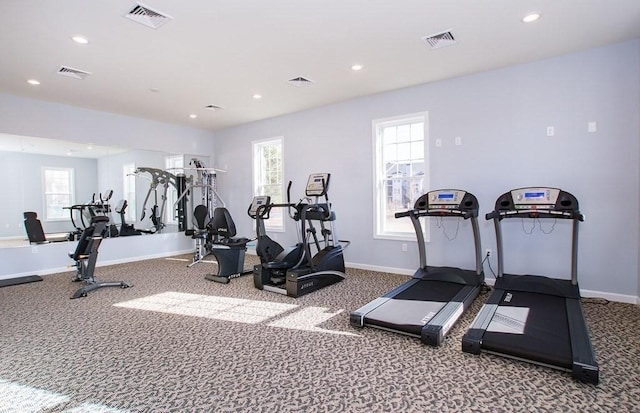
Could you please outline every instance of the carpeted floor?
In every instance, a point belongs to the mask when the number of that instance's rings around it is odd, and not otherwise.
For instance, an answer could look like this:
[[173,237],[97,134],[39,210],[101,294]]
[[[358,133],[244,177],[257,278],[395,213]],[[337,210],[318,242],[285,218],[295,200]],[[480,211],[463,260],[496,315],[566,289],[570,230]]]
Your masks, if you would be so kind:
[[[158,259],[96,268],[100,280],[123,280],[134,285],[130,289],[106,288],[91,292],[87,298],[69,300],[79,284],[71,282],[72,272],[45,276],[43,282],[0,288],[0,412],[430,412],[640,412],[640,307],[632,305],[585,299],[584,308],[600,368],[600,384],[595,386],[574,381],[568,373],[488,355],[475,356],[461,352],[460,339],[487,296],[480,296],[453,329],[442,348],[426,347],[420,340],[370,328],[354,329],[349,324],[349,313],[409,278],[405,276],[349,269],[347,280],[297,299],[255,289],[250,275],[233,280],[228,286],[204,280],[205,273],[215,271],[215,264],[201,263],[188,269],[186,261]],[[248,266],[256,259],[248,255]]]

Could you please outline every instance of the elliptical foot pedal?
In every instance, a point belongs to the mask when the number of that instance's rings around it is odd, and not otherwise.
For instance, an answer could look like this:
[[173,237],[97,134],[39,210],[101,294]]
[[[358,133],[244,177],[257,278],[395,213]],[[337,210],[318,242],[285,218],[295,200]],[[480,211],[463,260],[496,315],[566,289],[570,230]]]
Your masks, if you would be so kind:
[[205,277],[205,279],[216,282],[224,284],[228,284],[230,281],[230,277],[219,276],[211,274],[206,274]]

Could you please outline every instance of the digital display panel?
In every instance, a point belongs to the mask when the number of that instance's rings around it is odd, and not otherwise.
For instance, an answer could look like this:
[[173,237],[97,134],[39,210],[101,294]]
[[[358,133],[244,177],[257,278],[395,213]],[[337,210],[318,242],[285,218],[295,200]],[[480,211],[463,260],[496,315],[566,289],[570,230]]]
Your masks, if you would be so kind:
[[545,197],[545,193],[543,192],[525,192],[524,194],[524,198],[527,199],[536,199],[543,198]]
[[454,199],[454,194],[452,193],[439,193],[438,195],[438,199],[443,200],[450,199]]

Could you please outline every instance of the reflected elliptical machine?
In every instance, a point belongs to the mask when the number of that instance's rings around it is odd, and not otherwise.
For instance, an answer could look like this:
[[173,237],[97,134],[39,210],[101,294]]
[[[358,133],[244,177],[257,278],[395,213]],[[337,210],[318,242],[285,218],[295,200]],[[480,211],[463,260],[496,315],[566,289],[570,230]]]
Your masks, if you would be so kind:
[[[482,267],[481,246],[477,219],[479,206],[476,196],[462,190],[442,189],[428,192],[417,200],[412,210],[395,214],[396,218],[407,217],[411,219],[416,234],[420,260],[420,266],[410,280],[351,313],[350,318],[351,325],[359,328],[369,326],[421,338],[422,342],[434,346],[440,346],[449,330],[478,295],[484,284],[484,275]],[[456,217],[471,220],[475,250],[475,269],[471,270],[444,266],[439,267],[427,266],[425,243],[420,217]]]
[[[528,187],[511,190],[503,194],[497,199],[494,210],[486,215],[486,220],[493,220],[496,234],[498,269],[494,290],[478,314],[462,340],[462,350],[469,353],[479,354],[483,351],[571,372],[575,379],[595,384],[599,383],[599,370],[591,343],[581,304],[577,276],[578,223],[585,218],[580,212],[577,199],[571,194],[557,188],[541,187]],[[551,219],[572,220],[571,279],[560,279],[536,275],[516,275],[503,273],[503,248],[501,221],[508,218]]]
[[[305,191],[308,203],[301,201],[295,204],[290,203],[290,182],[287,192],[288,204],[272,204],[268,196],[255,196],[247,212],[256,222],[257,237],[256,251],[260,258],[261,263],[254,266],[254,283],[256,288],[287,295],[293,297],[298,297],[343,280],[346,276],[343,251],[351,242],[337,239],[334,223],[336,216],[330,205],[327,194],[330,177],[329,173],[310,174]],[[264,221],[268,219],[272,208],[288,208],[291,217],[298,225],[298,243],[287,250],[267,236]],[[313,222],[320,223],[320,240]],[[310,202],[309,197],[314,197],[316,201]],[[319,202],[321,197],[325,197],[325,202]]]

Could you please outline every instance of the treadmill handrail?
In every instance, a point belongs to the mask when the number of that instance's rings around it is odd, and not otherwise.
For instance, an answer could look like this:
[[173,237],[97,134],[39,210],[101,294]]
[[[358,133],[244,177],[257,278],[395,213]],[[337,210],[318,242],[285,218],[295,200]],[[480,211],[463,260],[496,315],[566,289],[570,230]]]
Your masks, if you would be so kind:
[[572,219],[582,221],[584,221],[584,215],[578,211],[562,211],[543,209],[531,208],[533,209],[507,210],[495,210],[485,215],[486,220],[510,218],[522,217],[527,218],[545,218],[568,219]]
[[402,212],[395,213],[395,218],[407,217],[413,215],[419,218],[426,216],[449,216],[460,217],[468,219],[478,215],[471,211],[463,211],[455,209],[433,208],[435,209],[420,210],[414,209]]

